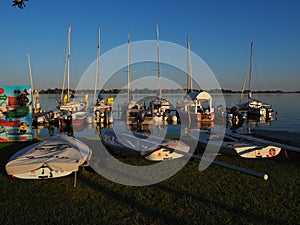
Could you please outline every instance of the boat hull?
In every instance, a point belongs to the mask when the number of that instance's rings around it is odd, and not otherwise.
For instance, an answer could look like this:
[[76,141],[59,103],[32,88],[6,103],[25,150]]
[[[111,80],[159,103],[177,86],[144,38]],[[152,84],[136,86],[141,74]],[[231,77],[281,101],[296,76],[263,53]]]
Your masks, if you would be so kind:
[[111,153],[117,156],[134,157],[144,158],[148,160],[155,161],[171,160],[172,159],[183,157],[184,153],[188,153],[190,149],[189,146],[180,141],[172,140],[167,140],[159,138],[154,137],[150,137],[146,134],[142,133],[136,133],[134,134],[126,132],[121,133],[117,133],[109,131],[104,134],[102,138],[102,142],[108,149]]
[[156,151],[153,151],[152,153],[145,157],[147,160],[154,161],[160,161],[171,160],[183,157],[184,156],[188,153],[190,148],[186,145],[180,142],[178,142],[176,147],[174,148],[179,149],[180,149],[180,152],[174,151],[172,151],[168,148],[163,148],[163,147]]
[[91,156],[91,151],[87,145],[75,138],[60,134],[39,142],[35,143],[15,153],[9,160],[5,167],[7,174],[17,178],[30,179],[42,179],[60,177],[68,175],[73,172],[77,171],[79,167],[88,162]]
[[72,171],[68,171],[56,170],[53,171],[47,167],[43,167],[45,168],[40,168],[36,170],[33,170],[28,172],[16,174],[12,175],[13,177],[23,179],[42,179],[57,178],[69,175],[73,172]]
[[219,153],[226,155],[237,155],[244,158],[269,158],[277,156],[281,152],[281,148],[271,145],[262,145],[261,143],[257,143],[245,140],[234,138],[227,135],[223,136],[218,134],[213,134],[206,132],[199,132],[199,130],[194,130],[190,130],[190,136],[194,139],[198,141],[200,147],[205,149],[208,143],[215,148],[211,149],[216,149],[216,147],[220,147]]

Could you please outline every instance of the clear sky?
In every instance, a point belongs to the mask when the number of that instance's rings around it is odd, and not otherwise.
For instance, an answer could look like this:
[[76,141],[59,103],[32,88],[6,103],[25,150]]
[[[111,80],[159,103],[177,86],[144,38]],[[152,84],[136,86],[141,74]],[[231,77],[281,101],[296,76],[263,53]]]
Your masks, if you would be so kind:
[[250,42],[254,41],[253,78],[253,89],[262,90],[300,90],[300,1],[284,0],[217,0],[186,0],[118,1],[92,0],[88,1],[78,0],[53,0],[49,1],[35,0],[29,0],[23,10],[11,6],[13,1],[4,0],[0,2],[0,65],[1,85],[29,85],[29,77],[27,55],[30,54],[33,78],[35,87],[41,89],[61,87],[62,82],[68,24],[72,26],[71,47],[71,72],[73,87],[89,65],[95,60],[97,53],[97,28],[101,27],[101,55],[119,45],[127,43],[127,31],[131,32],[131,41],[155,40],[155,25],[159,23],[160,35],[160,40],[172,42],[185,47],[187,34],[191,36],[191,50],[205,61],[217,78],[222,88],[240,90],[243,82],[243,75],[249,62]]

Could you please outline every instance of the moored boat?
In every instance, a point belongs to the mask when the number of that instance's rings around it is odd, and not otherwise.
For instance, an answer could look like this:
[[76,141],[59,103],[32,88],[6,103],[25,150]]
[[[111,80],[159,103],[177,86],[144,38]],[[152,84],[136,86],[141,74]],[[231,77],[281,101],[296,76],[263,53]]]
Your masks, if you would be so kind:
[[253,98],[252,96],[251,87],[252,68],[252,64],[253,44],[255,43],[251,42],[250,54],[249,77],[248,97],[248,101],[243,103],[241,102],[242,100],[242,95],[243,95],[246,78],[246,73],[245,76],[244,83],[242,89],[241,97],[239,105],[240,110],[246,111],[248,116],[262,116],[268,118],[266,119],[272,118],[273,114],[273,112],[272,105]]
[[[64,111],[75,112],[84,110],[86,107],[86,103],[82,101],[82,102],[75,99],[74,93],[70,90],[70,46],[71,30],[71,26],[69,26],[68,29],[68,38],[67,45],[65,62],[64,75],[61,97],[60,102],[57,102],[57,107],[60,111]],[[65,95],[64,96],[64,92],[65,86],[64,88],[65,82],[67,76],[67,91]]]
[[187,94],[183,102],[179,102],[176,107],[181,118],[181,120],[195,121],[200,122],[211,122],[215,119],[214,110],[212,97],[208,92],[202,91],[194,91],[187,93]]
[[86,119],[87,115],[88,117],[88,112],[82,111],[78,112],[72,113],[72,124],[75,125],[83,124]]
[[65,111],[60,117],[60,124],[63,125],[79,125],[84,123],[88,115],[88,112],[82,111],[72,113],[68,112]]

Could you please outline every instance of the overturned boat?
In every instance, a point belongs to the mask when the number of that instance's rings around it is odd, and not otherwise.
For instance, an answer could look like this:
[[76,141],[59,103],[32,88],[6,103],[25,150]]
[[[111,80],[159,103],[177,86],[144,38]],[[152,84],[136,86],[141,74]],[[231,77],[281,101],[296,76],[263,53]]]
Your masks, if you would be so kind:
[[244,135],[237,135],[232,136],[230,133],[226,132],[224,136],[217,132],[215,133],[207,131],[202,131],[198,129],[191,129],[189,135],[194,139],[198,141],[200,147],[206,148],[207,144],[214,146],[220,146],[219,153],[223,154],[232,155],[238,155],[244,158],[268,158],[277,156],[280,153],[281,149],[280,147],[261,143],[253,141],[248,140],[244,138],[243,139]]
[[91,150],[87,145],[75,138],[68,136],[60,134],[45,140],[26,147],[14,154],[9,160],[5,167],[8,175],[23,179],[43,179],[60,177],[68,175],[74,172],[78,171],[79,167],[82,166],[88,162],[91,156]]
[[183,152],[184,153],[189,153],[190,147],[181,141],[178,140],[164,139],[156,137],[144,132],[116,132],[108,130],[103,134],[102,138],[102,142],[108,149],[112,154],[121,156],[138,157],[145,158],[151,161],[158,161],[169,160],[179,158],[184,156]]

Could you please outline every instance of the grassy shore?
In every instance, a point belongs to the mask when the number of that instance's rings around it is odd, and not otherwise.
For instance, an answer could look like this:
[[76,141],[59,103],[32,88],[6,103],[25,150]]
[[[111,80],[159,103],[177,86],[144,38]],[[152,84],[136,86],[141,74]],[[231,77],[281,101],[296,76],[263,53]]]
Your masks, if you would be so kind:
[[[282,155],[273,159],[252,160],[231,156],[217,156],[218,160],[255,170],[268,173],[270,177],[267,181],[218,166],[212,165],[206,170],[202,172],[198,171],[199,160],[192,160],[181,170],[177,174],[165,181],[154,185],[140,187],[126,186],[111,182],[88,168],[80,168],[77,174],[77,187],[73,187],[74,176],[70,175],[62,178],[43,180],[31,180],[13,179],[6,174],[5,165],[12,154],[31,143],[0,143],[0,224],[84,224],[217,224],[298,224],[300,220],[300,170],[299,154],[290,155],[286,160]],[[121,160],[130,164],[134,163],[147,164],[146,160],[129,158]]]

